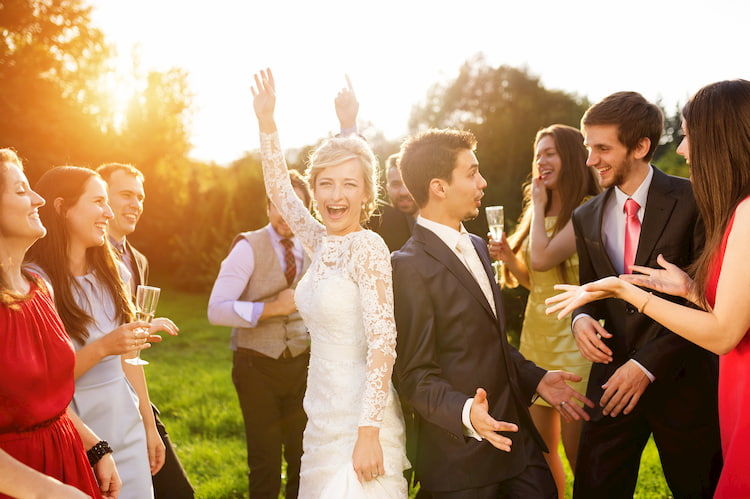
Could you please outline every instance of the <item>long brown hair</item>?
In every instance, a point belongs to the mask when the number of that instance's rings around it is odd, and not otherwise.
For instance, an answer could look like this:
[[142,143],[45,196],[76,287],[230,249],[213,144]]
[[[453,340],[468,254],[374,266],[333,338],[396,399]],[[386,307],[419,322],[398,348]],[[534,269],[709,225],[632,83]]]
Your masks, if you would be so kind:
[[696,202],[704,222],[706,231],[706,241],[704,250],[691,268],[700,298],[705,301],[705,291],[713,258],[721,244],[728,223],[737,205],[750,194],[750,82],[741,79],[716,82],[703,87],[692,97],[682,111],[688,136],[691,176]]
[[[27,253],[27,260],[36,264],[48,275],[54,291],[56,307],[71,338],[83,343],[88,336],[87,327],[94,319],[75,303],[73,289],[80,287],[69,268],[69,234],[65,218],[67,211],[78,202],[88,181],[93,178],[102,178],[92,169],[70,166],[60,166],[47,171],[39,180],[35,187],[36,192],[47,200],[47,204],[39,209],[40,217],[48,232],[46,237],[36,242]],[[102,287],[108,291],[114,302],[118,320],[123,323],[133,321],[133,312],[123,283],[120,276],[107,238],[102,246],[91,247],[86,250],[86,260]],[[59,212],[54,208],[56,198],[62,198],[63,202]]]
[[[537,131],[533,147],[535,157],[539,142],[547,136],[551,136],[561,160],[561,166],[557,182],[557,188],[560,192],[561,208],[553,228],[553,235],[557,234],[569,221],[573,211],[588,196],[592,196],[601,192],[601,187],[595,172],[585,164],[588,154],[580,131],[567,125],[555,124]],[[508,238],[508,242],[513,252],[517,254],[530,233],[532,214],[532,180],[539,174],[536,158],[532,162],[531,172],[527,181],[524,185],[523,209],[515,230]],[[508,270],[507,266],[503,266],[503,284],[508,287],[516,287],[519,283]],[[565,261],[559,265],[562,282],[566,282]],[[548,191],[545,213],[549,210],[552,197]]]

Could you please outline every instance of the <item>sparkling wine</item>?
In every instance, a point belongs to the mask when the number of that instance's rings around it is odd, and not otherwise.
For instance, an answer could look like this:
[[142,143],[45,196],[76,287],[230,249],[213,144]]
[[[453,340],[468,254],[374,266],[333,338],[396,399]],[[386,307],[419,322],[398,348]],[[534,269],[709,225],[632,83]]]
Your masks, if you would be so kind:
[[146,322],[150,322],[153,318],[154,314],[152,313],[148,313],[140,311],[136,311],[136,316],[137,320]]
[[489,225],[489,229],[493,239],[496,241],[500,241],[502,237],[502,234],[504,230],[504,226],[503,224],[499,224],[497,225]]

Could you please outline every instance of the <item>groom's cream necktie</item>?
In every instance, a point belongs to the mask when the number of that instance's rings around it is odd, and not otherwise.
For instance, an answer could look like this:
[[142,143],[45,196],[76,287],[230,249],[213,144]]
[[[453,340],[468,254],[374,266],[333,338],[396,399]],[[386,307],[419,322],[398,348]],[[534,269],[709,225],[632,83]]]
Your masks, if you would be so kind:
[[464,263],[474,277],[479,285],[493,312],[496,315],[495,303],[491,285],[487,274],[468,233],[462,233],[457,244],[457,249],[462,258]]

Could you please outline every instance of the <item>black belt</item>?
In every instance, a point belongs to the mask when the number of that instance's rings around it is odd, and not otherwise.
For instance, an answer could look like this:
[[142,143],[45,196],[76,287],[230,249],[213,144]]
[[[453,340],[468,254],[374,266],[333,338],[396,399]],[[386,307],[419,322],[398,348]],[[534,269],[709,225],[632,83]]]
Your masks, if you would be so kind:
[[[248,355],[253,357],[264,358],[274,360],[282,359],[286,360],[290,359],[295,358],[288,347],[283,351],[280,357],[276,358],[267,355],[252,349],[238,347],[236,352]],[[306,350],[299,355],[301,355],[307,352]]]

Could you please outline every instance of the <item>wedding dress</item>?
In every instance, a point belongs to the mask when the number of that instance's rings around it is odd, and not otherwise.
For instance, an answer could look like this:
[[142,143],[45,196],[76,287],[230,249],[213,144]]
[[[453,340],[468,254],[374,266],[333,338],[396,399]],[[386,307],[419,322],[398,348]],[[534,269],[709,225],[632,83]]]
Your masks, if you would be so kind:
[[[409,466],[405,453],[404,423],[398,398],[391,382],[396,340],[390,257],[387,247],[380,236],[369,230],[358,230],[342,236],[326,234],[325,227],[312,216],[296,195],[291,185],[277,133],[265,134],[261,133],[261,149],[265,183],[271,200],[313,259],[310,267],[297,286],[295,301],[311,337],[311,354],[304,405],[309,420],[304,432],[299,495],[300,499],[337,498],[406,498],[408,493],[403,471]],[[353,470],[352,457],[359,426],[380,427],[379,439],[383,452],[385,474],[360,485]]]

